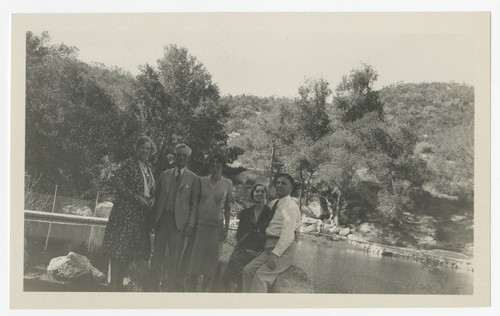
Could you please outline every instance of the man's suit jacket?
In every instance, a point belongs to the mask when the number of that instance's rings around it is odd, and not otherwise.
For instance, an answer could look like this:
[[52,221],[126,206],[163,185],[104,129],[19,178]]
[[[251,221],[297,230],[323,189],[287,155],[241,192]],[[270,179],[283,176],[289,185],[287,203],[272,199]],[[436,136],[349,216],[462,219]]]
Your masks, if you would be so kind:
[[[193,172],[186,168],[180,180],[175,197],[175,219],[176,225],[179,231],[183,231],[188,223],[194,226],[196,222],[199,196],[199,177]],[[168,194],[173,180],[175,182],[174,167],[161,173],[157,187],[155,204],[154,208],[155,208],[154,226],[156,226],[166,207]]]

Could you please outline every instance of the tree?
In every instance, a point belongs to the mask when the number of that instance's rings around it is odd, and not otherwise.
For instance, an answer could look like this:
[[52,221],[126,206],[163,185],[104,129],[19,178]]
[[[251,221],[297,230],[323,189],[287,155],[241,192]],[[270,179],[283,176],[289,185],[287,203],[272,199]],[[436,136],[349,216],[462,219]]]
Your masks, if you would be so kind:
[[330,120],[326,111],[326,100],[331,93],[328,82],[323,79],[306,79],[303,85],[298,88],[299,97],[295,102],[299,109],[299,127],[303,135],[315,142],[330,132]]
[[199,102],[210,100],[216,102],[219,98],[219,90],[216,84],[213,83],[211,74],[207,71],[202,63],[198,61],[196,57],[190,55],[187,49],[172,44],[164,47],[164,54],[162,58],[158,60],[158,68],[161,80],[167,94],[171,96],[178,107],[183,107],[183,110],[189,112],[184,115],[189,115],[191,111],[195,109]]
[[[168,155],[177,142],[186,142],[193,150],[191,161],[191,167],[196,172],[201,173],[205,167],[206,155],[214,151],[225,152],[228,136],[223,126],[228,116],[228,108],[226,103],[219,101],[219,88],[212,82],[211,75],[195,57],[189,54],[187,49],[173,45],[164,47],[164,55],[157,62],[157,70],[148,65],[143,66],[140,73],[136,79],[136,94],[142,118],[143,128],[146,134],[154,135],[160,147],[156,165],[157,174],[168,167],[171,163]],[[230,151],[233,157],[237,150]]]
[[104,89],[111,97],[119,110],[124,111],[133,103],[134,97],[134,85],[135,79],[129,72],[117,67],[109,67],[101,63],[97,63],[91,62],[88,66],[88,72],[98,83],[102,89]]
[[287,155],[290,167],[299,174],[300,185],[299,196],[299,203],[301,207],[304,194],[304,190],[306,193],[306,206],[309,201],[309,191],[312,178],[322,161],[320,140],[330,132],[330,120],[326,111],[327,98],[331,93],[327,82],[323,79],[306,79],[304,83],[298,88],[299,97],[294,102],[297,109],[295,114],[299,133],[293,145],[288,148]]
[[412,128],[404,124],[389,124],[383,121],[374,113],[369,113],[360,119],[346,125],[347,129],[351,131],[361,142],[359,154],[363,156],[367,173],[382,185],[379,198],[379,210],[382,218],[394,224],[400,224],[403,218],[403,211],[410,213],[414,212],[417,206],[416,202],[424,184],[430,180],[430,172],[425,161],[416,155],[414,150],[418,140],[418,136]]
[[365,166],[365,157],[361,155],[359,149],[361,145],[361,140],[348,130],[339,130],[326,137],[323,145],[325,153],[328,157],[327,161],[320,165],[318,173],[319,187],[325,197],[331,204],[335,206],[335,214],[332,214],[336,225],[342,224],[341,215],[341,211],[348,196],[355,191],[356,184],[359,180],[358,171]]
[[90,190],[93,186],[103,184],[120,162],[134,154],[133,146],[137,136],[144,134],[151,136],[160,149],[155,162],[157,174],[170,165],[169,153],[177,142],[185,142],[193,148],[191,167],[199,173],[204,169],[206,155],[215,151],[224,152],[229,159],[235,159],[242,151],[238,148],[227,148],[227,133],[223,127],[228,115],[227,104],[219,101],[219,91],[204,66],[188,53],[186,49],[171,45],[165,48],[165,54],[158,62],[158,69],[146,64],[140,68],[140,74],[134,78],[128,73],[118,68],[108,68],[101,64],[87,64],[78,60],[77,49],[63,44],[52,46],[47,32],[38,37],[30,32],[26,34],[27,47],[26,91],[26,169],[29,175],[44,174],[38,183],[42,188],[46,185],[46,191],[53,190],[54,184],[59,184],[61,190],[74,191]]
[[[418,141],[418,136],[412,128],[403,124],[389,124],[384,120],[383,111],[383,106],[378,97],[378,93],[373,90],[373,85],[378,76],[371,66],[363,65],[362,69],[354,69],[348,77],[344,76],[337,88],[334,100],[340,123],[334,137],[339,138],[331,143],[332,161],[321,170],[326,175],[324,181],[331,189],[326,192],[334,192],[337,197],[337,221],[340,217],[341,200],[354,191],[356,182],[361,180],[360,171],[364,173],[364,178],[369,178],[382,185],[379,209],[382,217],[392,223],[402,222],[403,210],[410,212],[415,211],[418,198],[424,183],[430,179],[426,163],[413,152]],[[338,157],[343,157],[338,161]]]
[[340,118],[343,123],[352,122],[362,118],[366,113],[375,112],[382,120],[383,114],[383,106],[378,97],[378,92],[373,89],[373,83],[377,80],[378,76],[377,72],[370,65],[362,64],[362,67],[357,69],[352,70],[349,76],[343,76],[335,91],[334,101],[334,105],[340,112]]
[[309,138],[299,137],[294,142],[293,146],[287,146],[282,153],[283,159],[286,163],[289,169],[297,173],[299,177],[299,202],[301,207],[305,197],[305,205],[309,205],[311,193],[314,189],[314,182],[318,177],[318,170],[326,163],[330,160],[330,154],[326,147],[330,145],[324,137],[316,142],[311,142]]
[[428,166],[432,171],[433,178],[431,182],[432,188],[442,193],[458,197],[462,201],[473,201],[473,178],[474,102],[474,87],[465,84],[433,82],[435,83],[399,83],[385,87],[379,91],[388,120],[392,124],[405,124],[411,126],[420,141],[419,146],[426,149],[419,153],[426,158]]
[[473,125],[463,125],[451,128],[436,137],[436,141],[441,145],[435,149],[435,157],[433,158],[431,166],[434,171],[434,182],[437,189],[441,192],[449,195],[456,196],[462,201],[472,201],[474,196],[474,136]]
[[71,194],[75,191],[89,190],[95,183],[99,176],[103,159],[115,150],[115,144],[119,144],[117,131],[120,120],[120,113],[109,93],[105,91],[94,77],[88,66],[77,59],[77,49],[63,44],[50,46],[50,38],[46,32],[39,36],[27,31],[26,38],[26,151],[25,160],[27,173],[31,175],[42,174],[39,184],[42,190],[51,191],[56,183],[60,185],[60,192]]
[[294,145],[295,140],[298,135],[297,130],[298,130],[297,111],[296,107],[292,103],[286,102],[280,102],[273,107],[270,115],[260,116],[257,126],[265,133],[265,140],[263,140],[269,144],[270,160],[269,171],[269,178],[268,185],[271,186],[272,181],[277,162],[281,162],[279,148],[284,152],[288,148]]
[[140,67],[140,74],[136,76],[134,85],[135,97],[135,104],[137,104],[136,116],[139,118],[141,133],[152,137],[158,147],[157,157],[162,157],[156,160],[155,174],[157,175],[167,167],[168,163],[166,158],[169,148],[176,140],[175,136],[176,120],[173,105],[172,97],[168,95],[161,81],[160,73],[151,66],[147,64]]

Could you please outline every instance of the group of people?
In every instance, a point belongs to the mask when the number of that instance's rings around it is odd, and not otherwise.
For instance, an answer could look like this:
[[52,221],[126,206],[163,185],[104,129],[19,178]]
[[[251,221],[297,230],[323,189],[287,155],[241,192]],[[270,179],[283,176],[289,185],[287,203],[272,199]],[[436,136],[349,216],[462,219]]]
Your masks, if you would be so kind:
[[[110,280],[109,287],[111,291],[122,291],[127,266],[134,260],[141,259],[150,262],[147,291],[194,292],[198,290],[198,280],[202,276],[201,291],[205,292],[216,278],[222,243],[228,236],[233,181],[221,175],[226,165],[224,156],[217,154],[208,159],[209,176],[200,177],[187,168],[192,151],[185,143],[178,144],[174,149],[175,167],[162,172],[156,182],[148,158],[156,152],[155,144],[148,136],[140,136],[135,145],[135,155],[124,162],[117,171],[113,183],[116,195],[104,237],[104,248],[110,259]],[[229,292],[267,292],[277,276],[291,265],[296,251],[295,238],[300,222],[300,209],[290,196],[294,186],[294,180],[290,175],[282,173],[276,176],[275,184],[277,199],[267,204],[268,192],[265,184],[257,184],[251,189],[250,196],[253,205],[241,212],[236,237],[237,243],[221,278],[224,289]],[[150,233],[154,235],[152,255]],[[162,278],[166,271],[166,279]]]

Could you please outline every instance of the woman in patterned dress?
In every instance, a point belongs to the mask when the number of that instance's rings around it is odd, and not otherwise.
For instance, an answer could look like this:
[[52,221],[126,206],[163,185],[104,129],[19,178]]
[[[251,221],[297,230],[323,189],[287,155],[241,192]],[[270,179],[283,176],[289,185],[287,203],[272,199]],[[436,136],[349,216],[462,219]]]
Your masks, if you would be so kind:
[[231,196],[232,192],[232,181],[222,176],[222,171],[225,166],[225,158],[221,155],[215,155],[209,159],[209,165],[210,175],[200,179],[200,200],[198,208],[197,223],[196,233],[194,239],[193,246],[188,267],[188,273],[190,276],[188,282],[188,291],[195,291],[199,275],[203,275],[202,291],[205,292],[215,277],[218,264],[220,249],[220,245],[227,237],[229,225]]
[[136,259],[148,260],[150,253],[150,241],[149,237],[150,223],[150,212],[154,199],[154,180],[151,167],[148,161],[149,157],[156,152],[156,148],[152,140],[146,136],[142,136],[137,139],[135,146],[135,156],[128,159],[118,169],[113,182],[115,193],[115,201],[109,218],[104,237],[103,246],[109,257],[111,269],[110,273],[111,277],[109,287],[110,291],[122,291],[123,283],[125,272],[129,263]]
[[263,251],[266,240],[266,235],[265,231],[271,220],[272,216],[270,208],[265,204],[267,196],[267,190],[265,185],[261,184],[255,184],[250,192],[250,197],[254,204],[250,207],[243,210],[239,215],[239,222],[236,235],[237,244],[229,260],[225,271],[222,278],[223,284],[226,291],[231,292],[235,288],[232,284],[236,285],[237,292],[241,291],[242,275],[243,268],[259,254]]

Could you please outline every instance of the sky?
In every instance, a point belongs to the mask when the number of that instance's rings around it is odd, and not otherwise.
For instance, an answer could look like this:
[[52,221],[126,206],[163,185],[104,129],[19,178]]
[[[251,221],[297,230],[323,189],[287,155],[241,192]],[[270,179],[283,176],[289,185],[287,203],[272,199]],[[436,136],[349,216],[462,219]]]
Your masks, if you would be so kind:
[[28,20],[27,28],[36,34],[48,31],[54,44],[59,43],[76,46],[79,50],[79,58],[87,62],[98,62],[110,66],[117,66],[137,75],[139,66],[148,63],[155,66],[157,60],[162,57],[164,45],[173,44],[184,47],[201,62],[212,75],[213,81],[217,83],[223,95],[251,94],[259,96],[296,96],[299,85],[307,78],[322,78],[327,80],[333,90],[344,75],[348,75],[352,69],[360,67],[362,62],[373,66],[380,76],[375,88],[399,82],[418,82],[453,81],[474,84],[474,62],[477,15],[465,13],[242,13],[171,13],[167,14],[84,14],[32,15]]

